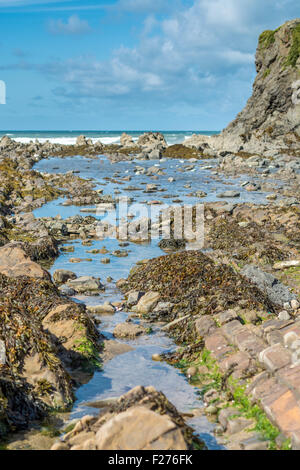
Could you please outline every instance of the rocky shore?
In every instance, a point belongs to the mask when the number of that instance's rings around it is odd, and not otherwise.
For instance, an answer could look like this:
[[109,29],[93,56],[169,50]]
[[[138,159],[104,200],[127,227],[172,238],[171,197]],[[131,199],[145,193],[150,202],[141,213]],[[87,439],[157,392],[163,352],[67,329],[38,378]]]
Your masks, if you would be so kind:
[[[136,142],[124,132],[118,145],[103,145],[80,136],[73,147],[47,143],[20,144],[5,136],[0,143],[0,440],[40,422],[52,413],[66,412],[72,408],[77,388],[88,382],[103,363],[134,348],[134,340],[151,335],[153,327],[175,339],[177,347],[171,354],[153,354],[153,361],[166,361],[182,371],[199,394],[199,406],[188,418],[205,415],[214,422],[216,440],[230,450],[300,449],[300,167],[299,104],[294,98],[294,84],[298,78],[300,52],[295,54],[295,41],[299,32],[300,20],[293,20],[276,30],[263,33],[260,38],[256,57],[257,75],[252,96],[245,109],[218,137],[195,136],[181,144],[168,146],[161,133],[145,133]],[[61,428],[46,445],[54,450],[156,449],[205,449],[205,444],[196,437],[184,413],[174,407],[163,393],[153,387],[139,387],[99,405],[100,413],[78,419],[69,429]],[[161,239],[158,245],[166,255],[138,261],[126,279],[105,279],[101,272],[115,260],[127,259],[133,246],[150,240],[132,238],[111,248],[94,244],[99,241],[97,204],[115,205],[120,189],[134,202],[140,190],[148,206],[160,204],[164,198],[180,204],[183,196],[204,202],[205,244],[201,251],[192,245],[189,239]],[[78,168],[62,173],[35,171],[33,166],[43,160],[83,157],[89,166],[100,155],[106,156],[112,165],[132,161],[131,171],[106,174],[101,190],[95,178],[80,177]],[[59,199],[62,207],[78,207],[77,215],[36,217],[33,211]],[[112,340],[100,334],[103,315],[114,315],[119,311],[128,312],[127,320],[114,326]],[[71,267],[48,273],[54,261],[64,254]],[[80,275],[75,273],[75,266],[97,261],[99,267]],[[265,196],[265,203],[240,202],[240,194]],[[194,171],[202,172],[198,179],[208,183],[205,191],[191,184]],[[106,292],[112,284],[123,295],[122,300],[108,299]],[[163,164],[176,159],[175,173],[170,176]],[[177,190],[176,181],[182,178],[187,195]],[[106,301],[88,304],[88,298],[97,298],[104,293]],[[76,257],[75,242],[84,250],[85,258]],[[103,194],[108,184],[118,185],[113,194]],[[211,201],[212,185],[224,187]],[[129,214],[126,224],[135,216]]]

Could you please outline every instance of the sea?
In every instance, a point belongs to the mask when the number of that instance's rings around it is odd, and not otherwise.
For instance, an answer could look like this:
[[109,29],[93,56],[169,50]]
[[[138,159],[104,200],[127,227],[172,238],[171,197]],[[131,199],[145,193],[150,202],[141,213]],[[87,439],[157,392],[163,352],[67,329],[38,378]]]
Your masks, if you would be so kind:
[[[125,131],[93,131],[89,130],[63,131],[37,131],[33,130],[27,131],[16,131],[6,130],[4,131],[0,131],[0,137],[6,135],[20,143],[28,143],[37,139],[42,143],[46,142],[47,140],[54,144],[72,145],[76,143],[76,140],[79,135],[84,135],[95,143],[97,140],[106,145],[113,144],[119,144],[122,133],[125,132],[133,137],[134,142],[138,140],[139,136],[149,131],[148,130],[134,131],[127,130]],[[197,130],[185,131],[163,131],[155,130],[151,132],[160,132],[164,135],[168,145],[172,145],[184,142],[186,139],[190,138],[193,134],[214,135],[219,133],[219,131],[201,131]]]

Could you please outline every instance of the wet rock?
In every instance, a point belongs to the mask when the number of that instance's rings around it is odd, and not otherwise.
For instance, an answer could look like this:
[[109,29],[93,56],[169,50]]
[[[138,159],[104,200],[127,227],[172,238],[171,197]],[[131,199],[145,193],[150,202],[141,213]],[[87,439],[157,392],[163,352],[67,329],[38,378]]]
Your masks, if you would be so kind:
[[130,308],[138,304],[139,300],[142,298],[145,293],[140,291],[134,291],[129,293],[126,303],[127,307]]
[[63,285],[58,288],[58,289],[62,295],[69,296],[74,296],[76,293],[77,292],[73,289],[65,285]]
[[77,278],[77,275],[71,271],[62,269],[58,269],[60,270],[56,270],[53,274],[53,279],[55,283],[59,284],[63,284],[70,280],[73,280]]
[[90,313],[95,314],[114,314],[115,312],[115,307],[108,302],[106,302],[102,305],[92,306],[88,306],[87,309]]
[[105,288],[104,287],[101,283],[100,280],[90,276],[84,276],[73,280],[68,281],[67,286],[73,289],[78,293],[92,293],[96,294]]
[[230,191],[226,191],[217,195],[218,198],[235,198],[240,197],[240,192],[236,191],[234,191],[228,190]]
[[123,323],[116,326],[113,333],[115,337],[120,338],[129,338],[133,339],[141,335],[146,334],[146,329],[141,326],[136,324],[130,323]]

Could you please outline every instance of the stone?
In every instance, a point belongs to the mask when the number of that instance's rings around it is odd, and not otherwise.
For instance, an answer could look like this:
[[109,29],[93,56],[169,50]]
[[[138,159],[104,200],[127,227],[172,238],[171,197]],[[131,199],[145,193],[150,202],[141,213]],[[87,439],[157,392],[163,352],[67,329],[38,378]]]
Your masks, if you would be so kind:
[[187,446],[180,430],[170,418],[166,415],[162,416],[142,406],[137,406],[117,415],[104,424],[99,430],[96,435],[96,445],[98,450],[149,450],[187,450]]
[[129,292],[128,297],[126,303],[127,307],[130,308],[133,306],[138,304],[139,300],[143,297],[144,293],[144,292],[139,291]]
[[120,144],[124,147],[132,147],[134,145],[134,141],[133,141],[132,137],[124,132],[125,133],[122,133],[120,140]]
[[295,299],[293,299],[292,301],[291,299],[290,305],[291,303],[291,307],[294,311],[295,310],[299,309],[300,305],[299,301]]
[[68,281],[67,285],[78,293],[99,293],[101,289],[102,290],[103,290],[103,286],[100,281],[100,280],[90,276],[84,276],[73,280]]
[[197,375],[198,371],[196,367],[190,367],[187,371],[186,373],[189,378],[191,377],[195,377],[193,376]]
[[54,271],[53,275],[53,279],[56,284],[63,284],[70,280],[73,280],[77,278],[77,275],[71,271],[62,269],[57,269],[59,270]]
[[223,335],[217,331],[217,332],[205,338],[205,348],[210,351],[211,351],[212,356],[218,361],[223,359],[224,357],[233,352],[233,349]]
[[190,318],[190,315],[187,315],[180,318],[178,318],[171,322],[161,328],[162,331],[168,331],[173,327],[185,321],[189,318]]
[[0,273],[10,277],[14,278],[22,276],[30,277],[40,279],[50,280],[51,278],[48,272],[45,270],[38,264],[32,261],[27,255],[20,243],[9,243],[0,248]]
[[84,135],[80,135],[76,140],[76,145],[79,146],[86,146],[88,143],[86,137]]
[[217,328],[216,322],[209,316],[202,316],[202,317],[196,320],[195,323],[195,328],[199,336],[204,337],[209,335],[213,333]]
[[250,419],[247,419],[240,417],[232,419],[228,420],[227,428],[227,432],[230,434],[235,434],[240,432],[254,425],[254,421]]
[[224,408],[220,410],[218,417],[218,420],[219,422],[222,426],[225,431],[227,428],[228,423],[230,419],[230,417],[236,416],[240,414],[237,408],[229,407],[228,408]]
[[112,306],[109,302],[105,302],[103,305],[89,306],[88,305],[87,310],[91,313],[95,315],[100,314],[113,314],[115,313],[115,309],[113,305]]
[[240,197],[240,192],[231,190],[227,191],[226,191],[217,195],[218,198],[235,198]]
[[238,318],[238,315],[236,311],[234,310],[228,310],[217,315],[216,318],[216,319],[220,325],[223,325],[230,322],[230,321],[235,320]]
[[152,291],[150,291],[145,294],[139,301],[135,310],[139,313],[143,314],[147,314],[155,308],[161,297],[160,293]]
[[278,318],[278,319],[282,321],[289,320],[291,317],[287,311],[283,311],[279,313]]
[[247,374],[252,364],[251,357],[248,353],[239,351],[225,358],[220,364],[220,369],[224,372],[228,371],[229,369],[233,370],[232,376],[237,379]]
[[277,279],[273,275],[264,272],[259,268],[253,265],[246,265],[241,272],[241,274],[251,281],[255,285],[263,292],[267,295],[271,302],[277,305],[284,307],[285,303],[296,299],[296,295],[292,293],[288,287],[284,285]]
[[254,436],[241,442],[241,446],[242,450],[251,451],[265,451],[269,449],[269,441],[263,440],[258,436]]
[[115,328],[113,332],[113,335],[117,338],[129,338],[133,339],[139,336],[146,334],[146,330],[142,326],[135,324],[125,322],[127,323],[118,324]]
[[287,349],[280,344],[276,344],[266,349],[259,354],[259,359],[260,363],[264,365],[269,371],[273,373],[282,368],[287,366],[291,361],[291,355]]
[[74,296],[76,293],[77,292],[73,289],[65,285],[61,286],[58,289],[62,295],[70,296]]

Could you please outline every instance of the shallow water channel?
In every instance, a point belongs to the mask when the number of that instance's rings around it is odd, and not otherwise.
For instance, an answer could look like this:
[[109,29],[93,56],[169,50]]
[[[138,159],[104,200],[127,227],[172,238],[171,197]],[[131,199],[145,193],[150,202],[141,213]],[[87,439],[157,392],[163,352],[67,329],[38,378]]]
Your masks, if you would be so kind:
[[[139,202],[165,198],[168,204],[173,200],[180,199],[183,203],[192,204],[198,202],[227,201],[216,196],[227,189],[240,191],[240,198],[228,199],[227,202],[248,202],[261,204],[266,202],[266,194],[258,192],[250,193],[241,187],[242,179],[221,181],[212,174],[216,161],[199,161],[191,165],[188,161],[170,160],[162,162],[156,161],[140,161],[112,163],[103,156],[91,160],[79,157],[43,160],[36,165],[34,169],[42,172],[53,173],[64,173],[73,169],[83,178],[93,178],[99,189],[103,189],[103,195],[113,194],[116,189]],[[105,363],[101,372],[96,372],[92,380],[77,390],[76,395],[77,399],[71,414],[71,419],[100,411],[89,407],[86,403],[120,396],[137,385],[152,386],[164,393],[180,412],[188,412],[201,406],[197,389],[189,384],[186,378],[179,370],[165,363],[152,361],[152,355],[173,350],[177,347],[170,338],[160,331],[159,325],[152,326],[153,333],[134,340],[124,342],[130,345],[133,349],[125,354],[117,356]],[[131,243],[126,247],[129,257],[119,258],[109,254],[110,264],[100,264],[101,255],[87,254],[87,250],[105,248],[111,253],[121,247],[116,239],[94,240],[91,247],[82,246],[81,240],[73,240],[68,243],[74,245],[74,253],[63,253],[57,258],[50,271],[52,273],[57,269],[70,269],[80,276],[91,276],[100,277],[106,288],[105,292],[96,297],[76,297],[77,301],[90,305],[97,305],[109,301],[121,300],[122,296],[115,285],[115,281],[128,276],[130,269],[138,261],[164,255],[158,245],[158,239],[144,245]],[[58,215],[64,218],[79,214],[85,216],[90,214],[80,212],[83,207],[63,206],[63,198],[49,203],[34,212],[36,217],[54,217]],[[191,418],[188,423],[195,429],[195,433],[203,439],[209,449],[221,449],[213,434],[213,425],[203,416]],[[116,325],[125,321],[129,314],[121,311],[113,315],[101,316],[100,332],[108,339],[113,339],[113,330]],[[145,175],[135,173],[135,166],[148,168],[154,165],[161,167],[165,172],[155,182]],[[120,177],[131,176],[132,180],[121,185],[104,180],[116,174]],[[147,194],[143,185],[153,183],[166,191]],[[203,199],[187,196],[194,191],[206,191],[207,197]],[[69,262],[70,258],[88,258],[92,258],[92,262],[84,261],[75,265]],[[128,185],[141,188],[141,190],[125,191]],[[108,277],[113,278],[113,282],[107,282]],[[171,183],[167,180],[171,177],[175,178]],[[96,216],[92,208],[90,215]],[[189,171],[183,168],[193,166]]]

